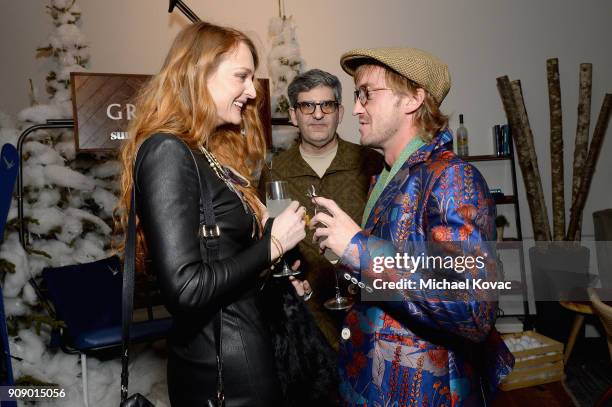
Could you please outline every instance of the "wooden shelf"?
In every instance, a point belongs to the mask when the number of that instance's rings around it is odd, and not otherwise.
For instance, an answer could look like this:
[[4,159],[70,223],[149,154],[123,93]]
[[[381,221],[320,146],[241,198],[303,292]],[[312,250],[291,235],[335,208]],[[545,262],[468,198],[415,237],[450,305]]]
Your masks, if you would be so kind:
[[514,238],[505,238],[501,241],[497,241],[496,244],[496,249],[501,251],[508,250],[522,250],[523,248],[523,242],[518,239],[513,237]]
[[523,290],[525,289],[524,285],[519,281],[515,280],[509,280],[510,283],[511,281],[511,289],[507,291],[502,292],[501,294],[504,295],[512,295],[523,294],[524,292]]
[[516,196],[514,195],[505,195],[501,196],[497,195],[498,196],[494,196],[494,201],[496,205],[511,204],[513,204],[517,202]]
[[459,157],[466,161],[472,162],[481,161],[493,161],[508,160],[512,159],[510,155],[503,156],[491,155],[478,155],[474,156],[469,156]]
[[283,118],[273,117],[271,119],[271,124],[274,125],[292,125],[292,124],[287,116],[287,118]]

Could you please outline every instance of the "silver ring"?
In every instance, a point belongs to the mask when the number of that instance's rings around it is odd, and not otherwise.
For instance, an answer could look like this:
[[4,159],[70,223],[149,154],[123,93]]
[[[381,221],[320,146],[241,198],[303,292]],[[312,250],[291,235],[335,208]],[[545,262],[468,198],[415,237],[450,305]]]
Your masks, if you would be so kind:
[[309,291],[308,293],[304,293],[303,299],[304,301],[308,301],[312,296],[313,294],[313,290]]

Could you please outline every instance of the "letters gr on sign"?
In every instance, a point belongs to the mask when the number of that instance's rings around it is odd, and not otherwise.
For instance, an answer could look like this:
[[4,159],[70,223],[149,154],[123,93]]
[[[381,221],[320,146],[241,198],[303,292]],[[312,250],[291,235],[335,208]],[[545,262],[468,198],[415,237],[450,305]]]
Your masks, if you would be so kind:
[[124,116],[125,111],[125,116],[128,121],[132,120],[135,116],[135,104],[128,103],[123,106],[118,103],[112,103],[107,106],[106,113],[107,111],[107,117],[112,120],[122,120]]

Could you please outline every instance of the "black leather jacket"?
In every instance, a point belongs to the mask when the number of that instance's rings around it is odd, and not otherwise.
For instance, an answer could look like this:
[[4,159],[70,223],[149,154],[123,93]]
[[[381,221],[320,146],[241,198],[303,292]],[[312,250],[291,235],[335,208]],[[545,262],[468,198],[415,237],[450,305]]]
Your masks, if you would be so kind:
[[206,177],[211,190],[215,217],[221,232],[219,243],[219,260],[210,262],[202,258],[199,245],[198,228],[202,215],[198,180],[193,160],[187,146],[176,137],[166,134],[155,134],[143,143],[138,153],[135,165],[137,185],[137,209],[154,271],[157,275],[166,306],[174,318],[174,325],[169,338],[168,385],[172,406],[200,406],[215,393],[216,371],[213,319],[220,307],[224,306],[222,334],[226,406],[277,406],[278,385],[270,336],[262,315],[259,302],[260,272],[270,266],[270,234],[268,229],[261,240],[252,236],[253,224],[252,216],[246,213],[240,200],[212,171],[203,155],[194,151],[201,177]]

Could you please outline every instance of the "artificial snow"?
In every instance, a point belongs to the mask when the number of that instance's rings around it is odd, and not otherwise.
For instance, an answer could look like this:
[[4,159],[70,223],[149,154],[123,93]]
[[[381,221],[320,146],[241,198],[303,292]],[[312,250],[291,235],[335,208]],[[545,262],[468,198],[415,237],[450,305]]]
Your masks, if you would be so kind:
[[[16,298],[10,298],[4,297],[4,312],[6,317],[17,316],[22,316],[27,314],[31,310],[28,306],[23,300],[23,299],[18,297]],[[12,347],[10,352],[13,353]]]
[[50,183],[54,185],[89,191],[93,190],[95,187],[95,183],[91,178],[86,176],[81,173],[64,166],[54,165],[48,165],[43,170],[46,180]]
[[32,141],[25,144],[23,148],[23,155],[28,154],[31,156],[27,163],[30,165],[36,164],[47,165],[54,164],[63,165],[64,160],[61,156],[56,150],[49,146],[45,144],[36,141]]
[[42,165],[35,164],[31,166],[27,161],[23,166],[23,186],[26,187],[41,188],[45,187],[45,177],[43,172],[44,168]]
[[117,203],[118,199],[114,194],[102,188],[97,188],[92,192],[92,197],[95,201],[102,209],[102,214],[108,218],[112,218],[112,214],[113,210]]
[[56,144],[55,147],[56,151],[62,155],[65,159],[69,160],[73,160],[76,156],[76,152],[74,140],[69,140],[71,141],[63,141]]
[[[15,266],[15,273],[6,273],[3,289],[5,313],[8,317],[21,317],[31,315],[39,299],[29,279],[39,276],[44,267],[56,267],[94,261],[109,256],[111,214],[118,199],[112,194],[120,189],[116,178],[122,168],[116,160],[99,161],[105,157],[93,156],[76,160],[75,141],[72,129],[40,130],[30,134],[23,146],[24,215],[34,221],[25,224],[29,232],[31,254],[27,254],[19,242],[18,233],[8,227],[0,250],[0,259]],[[51,47],[55,66],[47,79],[45,88],[50,90],[49,104],[36,104],[19,112],[17,120],[0,111],[0,142],[16,145],[21,131],[35,123],[44,123],[50,119],[73,118],[68,83],[70,72],[84,71],[83,63],[90,58],[86,40],[76,23],[80,18],[80,10],[73,0],[50,0],[54,28],[45,47]],[[41,406],[83,407],[84,403],[82,389],[80,360],[78,356],[66,354],[60,350],[46,348],[50,338],[49,326],[43,324],[40,334],[17,320],[19,327],[18,334],[9,338],[14,378],[29,375],[44,382],[55,383],[66,391],[66,398],[36,403]],[[147,349],[132,352],[130,360],[130,392],[140,391],[159,407],[168,406],[166,378],[165,355],[157,350]],[[89,405],[98,407],[115,406],[119,404],[121,366],[118,359],[100,361],[93,357],[87,357]],[[7,218],[14,221],[17,217],[17,203],[14,198]]]
[[41,124],[50,119],[65,119],[73,117],[71,112],[67,112],[61,106],[51,105],[35,105],[22,110],[18,115],[19,121],[24,121]]
[[66,217],[61,227],[61,231],[58,235],[56,232],[56,237],[61,241],[70,245],[74,242],[76,238],[80,236],[83,230],[83,225],[81,220],[77,218],[73,217]]
[[38,223],[28,225],[29,232],[39,235],[47,235],[53,230],[61,230],[61,227],[64,222],[64,214],[62,210],[57,207],[50,207],[42,208],[32,208],[27,215],[32,218],[37,220]]
[[75,24],[61,24],[60,26],[56,27],[56,29],[49,37],[49,42],[53,48],[57,48],[60,49],[65,48],[65,44],[69,44],[73,46],[81,46],[86,45],[86,41],[85,37],[80,30]]
[[98,165],[94,166],[89,173],[93,176],[99,178],[104,178],[115,177],[119,175],[121,171],[121,164],[117,161],[111,160],[113,161],[107,161]]
[[32,208],[45,208],[52,207],[56,205],[60,202],[61,196],[57,189],[43,189],[38,191],[38,196],[36,201],[32,203]]
[[30,276],[28,265],[28,259],[24,250],[19,242],[17,233],[10,233],[5,239],[0,248],[0,258],[1,258],[11,263],[16,267],[14,273],[7,273],[2,288],[2,293],[5,298],[14,298],[21,292],[22,288]]
[[304,62],[300,56],[299,47],[295,33],[295,26],[292,17],[274,17],[270,19],[268,33],[270,41],[272,45],[267,58],[269,75],[271,79],[271,103],[272,115],[275,117],[286,117],[288,113],[288,109],[289,105],[287,93],[287,86],[293,79],[297,75],[301,72],[304,66]]
[[91,222],[97,225],[101,232],[106,235],[110,234],[112,230],[110,226],[107,224],[100,218],[90,213],[77,208],[69,208],[64,212],[70,216],[74,216],[82,220],[86,220]]

